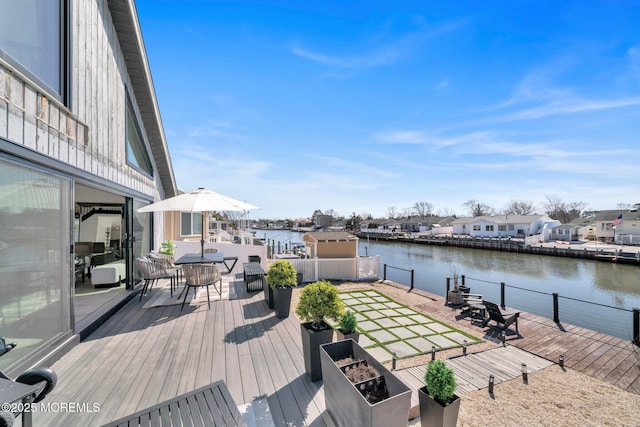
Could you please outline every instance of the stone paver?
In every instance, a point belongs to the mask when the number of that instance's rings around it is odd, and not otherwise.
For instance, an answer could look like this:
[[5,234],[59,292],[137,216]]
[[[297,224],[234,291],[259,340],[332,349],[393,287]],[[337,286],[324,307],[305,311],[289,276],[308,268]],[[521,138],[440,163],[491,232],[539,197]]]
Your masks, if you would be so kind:
[[373,310],[371,310],[364,313],[369,319],[379,319],[385,317],[384,314],[379,311]]
[[389,329],[390,332],[402,339],[405,340],[408,338],[417,337],[416,333],[405,327],[397,327]]
[[382,347],[377,347],[371,348],[367,348],[367,352],[373,357],[377,360],[382,363],[392,360],[392,355],[387,350]]
[[386,345],[387,349],[396,354],[397,357],[407,357],[416,354],[416,349],[411,346],[403,341],[399,341]]
[[415,325],[415,322],[410,317],[402,316],[398,316],[400,317],[395,317],[394,320],[398,323],[405,326],[414,325]]
[[368,305],[375,310],[382,310],[386,309],[386,306],[382,303],[372,303]]
[[422,337],[417,337],[415,338],[407,339],[406,342],[408,343],[419,350],[420,350],[420,352],[424,353],[432,351],[432,346],[435,344]]
[[365,312],[371,309],[370,308],[368,305],[360,304],[361,305],[352,306],[353,310],[360,312]]
[[388,317],[392,317],[400,315],[396,310],[390,309],[384,309],[379,311],[385,316]]
[[413,331],[417,334],[422,336],[427,335],[431,335],[435,333],[436,332],[432,330],[425,326],[421,324],[417,324],[419,325],[412,325],[407,328]]
[[398,337],[394,335],[388,331],[384,330],[378,330],[376,331],[370,332],[370,334],[373,338],[379,342],[383,343],[398,340]]
[[384,318],[377,319],[376,322],[377,323],[383,328],[388,329],[399,326],[399,324],[394,320],[390,318],[388,318],[382,317]]
[[446,325],[436,322],[434,322],[430,324],[429,323],[428,327],[433,330],[437,332],[442,334],[443,333],[452,331],[452,328]]
[[363,322],[358,325],[362,330],[367,331],[378,329],[381,327],[376,323],[372,321],[366,321],[364,322]]
[[432,342],[439,348],[448,348],[453,347],[459,345],[455,342],[450,340],[444,336],[440,335],[433,335],[431,336],[427,336],[426,339]]
[[359,340],[358,342],[360,346],[364,348],[367,347],[374,345],[376,345],[378,344],[367,336],[362,334],[359,336]]

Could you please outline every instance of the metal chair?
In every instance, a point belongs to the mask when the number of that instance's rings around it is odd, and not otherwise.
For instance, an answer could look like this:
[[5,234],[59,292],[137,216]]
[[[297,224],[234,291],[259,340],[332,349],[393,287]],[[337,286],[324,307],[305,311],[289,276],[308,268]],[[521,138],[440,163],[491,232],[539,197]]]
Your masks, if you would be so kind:
[[[180,309],[183,310],[190,287],[194,289],[194,299],[198,287],[206,286],[208,305],[210,310],[210,301],[209,286],[213,285],[220,296],[221,293],[222,280],[218,266],[210,264],[186,264],[182,266],[185,279],[185,288],[183,301]],[[215,287],[217,282],[220,282],[220,288]]]

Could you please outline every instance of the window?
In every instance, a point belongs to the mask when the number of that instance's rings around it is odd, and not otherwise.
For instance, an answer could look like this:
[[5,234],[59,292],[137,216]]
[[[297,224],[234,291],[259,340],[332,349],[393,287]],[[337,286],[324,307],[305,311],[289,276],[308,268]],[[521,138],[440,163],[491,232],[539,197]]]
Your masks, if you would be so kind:
[[494,231],[494,225],[486,225],[485,228],[486,231]]
[[202,213],[181,212],[181,236],[202,235]]
[[479,225],[473,225],[473,230],[476,231],[481,231],[481,226]]
[[506,231],[506,225],[499,225],[498,227],[498,231]]
[[0,55],[30,77],[49,88],[61,101],[66,102],[65,98],[68,56],[67,44],[68,40],[68,0],[49,1],[41,0],[26,0],[14,1],[4,0],[0,2],[2,11],[0,15]]
[[128,164],[152,177],[153,175],[153,167],[149,155],[147,151],[130,101],[127,104],[127,118],[126,133],[127,155],[127,160]]

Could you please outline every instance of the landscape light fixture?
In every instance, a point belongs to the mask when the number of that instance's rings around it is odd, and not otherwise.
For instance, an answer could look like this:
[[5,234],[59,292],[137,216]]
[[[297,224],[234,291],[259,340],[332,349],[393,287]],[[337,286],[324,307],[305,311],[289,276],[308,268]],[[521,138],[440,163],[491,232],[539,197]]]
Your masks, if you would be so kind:
[[396,363],[397,355],[394,351],[392,354],[392,369],[390,370],[395,371],[396,369]]
[[528,382],[528,375],[526,363],[522,363],[521,366],[523,382]]
[[467,339],[463,340],[463,355],[466,356],[467,354],[467,340],[465,340]]
[[506,344],[506,331],[504,330],[503,329],[501,335],[501,340],[504,347]]
[[559,357],[559,366],[562,368],[564,368],[564,354],[560,354]]
[[493,394],[494,388],[494,375],[490,375],[489,378],[489,393],[492,394]]
[[431,350],[432,356],[431,360],[434,361],[436,357],[436,347],[434,346],[432,346],[432,352]]

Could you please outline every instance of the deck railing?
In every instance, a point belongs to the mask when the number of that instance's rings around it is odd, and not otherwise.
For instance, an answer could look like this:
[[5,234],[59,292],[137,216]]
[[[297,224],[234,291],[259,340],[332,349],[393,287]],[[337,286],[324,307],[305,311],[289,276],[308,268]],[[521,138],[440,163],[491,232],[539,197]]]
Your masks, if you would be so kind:
[[[303,274],[303,282],[311,282],[323,279],[330,280],[371,281],[379,280],[380,274],[380,256],[373,256],[371,257],[343,258],[314,258],[304,259],[290,258],[286,260],[291,262],[296,271]],[[270,259],[269,263],[275,261]]]

